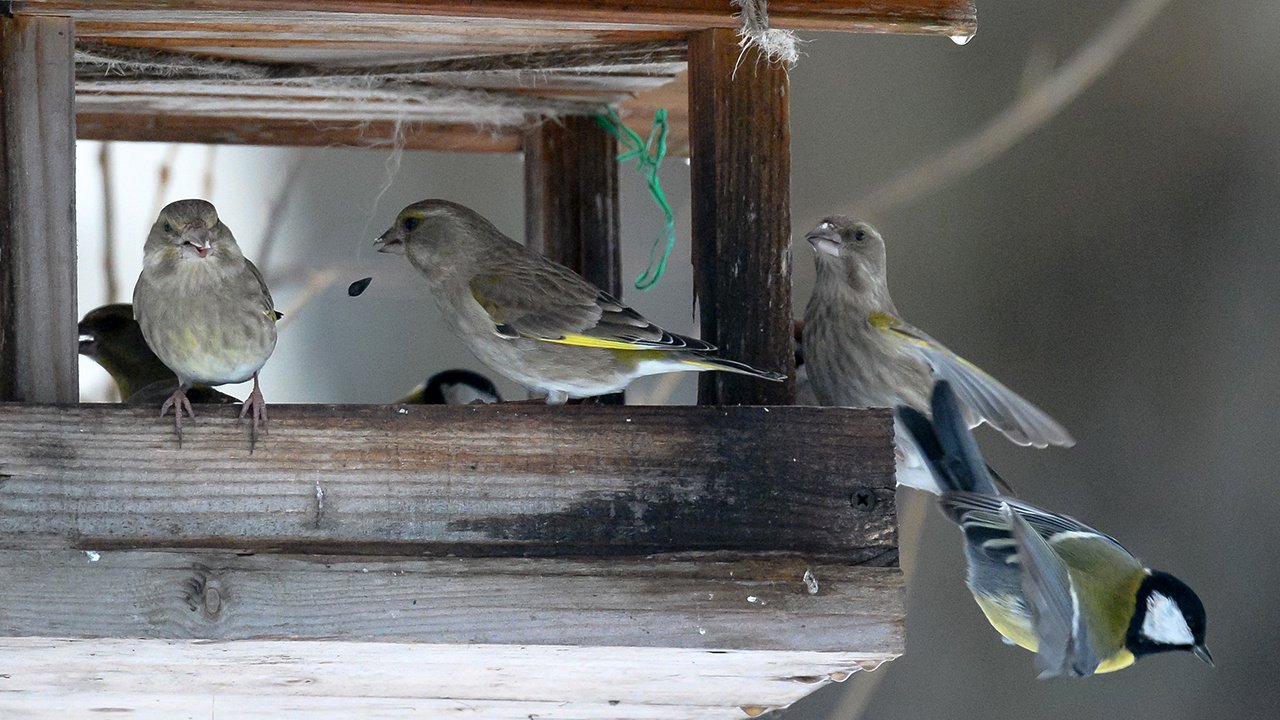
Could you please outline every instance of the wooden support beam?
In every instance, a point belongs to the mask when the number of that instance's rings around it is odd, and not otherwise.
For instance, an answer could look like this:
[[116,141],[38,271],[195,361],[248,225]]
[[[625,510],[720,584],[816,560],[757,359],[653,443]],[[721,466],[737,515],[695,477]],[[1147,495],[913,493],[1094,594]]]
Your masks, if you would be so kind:
[[875,668],[857,652],[765,652],[653,648],[582,648],[558,646],[426,645],[265,639],[230,643],[159,640],[0,639],[0,655],[7,659],[0,680],[0,716],[28,720],[123,716],[135,720],[198,718],[342,720],[403,720],[407,718],[463,717],[472,720],[743,720],[789,704],[834,680],[843,680],[861,668]]
[[71,19],[58,17],[0,18],[0,219],[0,400],[69,403],[78,400],[76,273],[76,241],[74,215],[75,151],[73,28]]
[[700,309],[702,337],[720,347],[723,356],[789,375],[785,383],[768,383],[729,373],[703,373],[699,379],[699,403],[711,405],[752,404],[789,405],[794,399],[794,358],[792,332],[789,193],[790,169],[789,86],[786,68],[769,62],[754,49],[743,50],[734,31],[718,29],[694,33],[689,44],[689,84],[693,257],[696,299]]
[[569,116],[556,120],[546,120],[526,133],[524,145],[526,215],[526,244],[553,260],[570,268],[615,297],[622,295],[618,190],[617,142],[589,116]]
[[[617,141],[588,116],[569,116],[556,120],[545,120],[526,133],[524,143],[526,217],[526,244],[551,259],[575,271],[616,298],[622,297]],[[601,396],[594,400],[607,404],[625,404],[623,392]]]
[[250,456],[247,427],[235,420],[235,407],[204,406],[184,429],[185,445],[178,449],[171,426],[150,409],[105,405],[52,406],[0,404],[0,539],[50,537],[65,547],[99,550],[124,547],[206,547],[264,551],[437,555],[617,556],[679,551],[796,552],[852,564],[892,565],[897,559],[891,414],[887,411],[804,407],[643,407],[500,405],[467,407],[272,405],[271,431]]

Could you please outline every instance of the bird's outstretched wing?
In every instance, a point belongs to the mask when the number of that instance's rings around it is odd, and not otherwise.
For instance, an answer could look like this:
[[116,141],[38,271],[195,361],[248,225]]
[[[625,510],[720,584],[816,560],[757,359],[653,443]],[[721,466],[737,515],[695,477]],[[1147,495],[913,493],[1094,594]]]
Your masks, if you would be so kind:
[[522,258],[523,262],[512,268],[478,274],[468,281],[472,296],[493,320],[495,333],[509,338],[526,338],[574,346],[623,350],[665,349],[710,352],[716,350],[714,346],[700,340],[671,333],[650,322],[636,311],[595,287],[567,269],[539,258]]
[[971,427],[985,422],[1019,445],[1040,447],[1055,446],[1069,447],[1075,444],[1074,439],[1057,421],[988,374],[915,327],[892,315],[878,312],[870,315],[868,320],[872,326],[893,340],[903,352],[915,355],[929,364],[937,378],[949,381],[964,407]]
[[1016,544],[1017,558],[1022,567],[1022,584],[1023,596],[1038,640],[1036,662],[1041,678],[1056,677],[1083,677],[1093,674],[1100,660],[1092,644],[1081,612],[1080,601],[1066,565],[1036,528],[1007,503],[1001,505],[1000,515],[1008,524]]

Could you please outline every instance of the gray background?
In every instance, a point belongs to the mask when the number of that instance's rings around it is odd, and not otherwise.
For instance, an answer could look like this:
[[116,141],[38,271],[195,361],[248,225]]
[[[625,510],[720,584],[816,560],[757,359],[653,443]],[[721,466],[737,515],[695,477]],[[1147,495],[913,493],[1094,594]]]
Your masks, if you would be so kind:
[[[1197,588],[1210,611],[1209,642],[1219,666],[1210,671],[1188,655],[1154,657],[1125,672],[1081,682],[1037,682],[1029,654],[1002,645],[966,592],[958,535],[922,498],[901,493],[905,509],[928,509],[922,544],[903,550],[920,568],[910,590],[906,656],[876,672],[824,690],[782,714],[790,720],[853,717],[860,706],[873,718],[1254,717],[1273,714],[1280,697],[1274,665],[1280,631],[1276,610],[1277,459],[1280,244],[1276,244],[1280,109],[1280,3],[1265,0],[1207,3],[1175,0],[1100,81],[1042,129],[972,176],[873,218],[887,238],[893,293],[904,315],[1056,416],[1080,441],[1074,450],[1025,451],[984,430],[979,437],[992,463],[1031,501],[1074,515],[1118,537],[1152,566],[1173,571]],[[267,203],[291,162],[305,163],[284,214],[270,271],[281,307],[292,315],[262,382],[268,401],[379,402],[393,400],[432,371],[452,366],[482,367],[445,331],[407,262],[371,253],[369,243],[407,202],[437,195],[468,203],[518,238],[524,229],[520,157],[406,153],[397,169],[385,151],[220,148],[213,158],[212,199],[253,257]],[[794,237],[831,211],[862,212],[853,204],[900,171],[977,128],[1016,98],[1033,57],[1065,59],[1111,17],[1121,3],[1048,0],[979,0],[980,33],[964,48],[940,38],[814,35],[792,77]],[[163,146],[116,145],[121,281],[126,296],[138,269],[141,240],[153,217],[155,171]],[[678,160],[667,163],[662,175],[680,220],[679,256],[656,291],[627,293],[630,302],[671,330],[695,331],[687,257],[688,169]],[[94,143],[81,143],[79,180],[82,310],[103,302],[99,248],[101,201]],[[623,168],[624,275],[640,273],[660,217],[631,168]],[[168,199],[199,194],[206,150],[183,148]],[[812,253],[802,240],[795,247],[797,311],[808,300]],[[328,268],[332,282],[301,308],[302,285],[316,268]],[[632,401],[653,401],[671,388],[650,379],[636,384]],[[376,278],[363,298],[346,298],[345,284],[367,274]],[[102,396],[102,376],[84,366],[85,397]],[[673,402],[691,402],[693,384],[685,378],[674,387]]]

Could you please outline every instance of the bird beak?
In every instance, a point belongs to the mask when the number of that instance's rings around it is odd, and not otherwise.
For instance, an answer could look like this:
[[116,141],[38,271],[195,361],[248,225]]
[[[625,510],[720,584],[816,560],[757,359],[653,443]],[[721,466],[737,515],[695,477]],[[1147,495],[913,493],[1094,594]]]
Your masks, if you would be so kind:
[[806,235],[805,239],[811,243],[816,251],[834,257],[840,257],[840,244],[838,236],[829,223],[821,223]]
[[404,255],[405,253],[403,240],[397,231],[397,227],[392,227],[376,239],[373,245],[377,252],[399,255]]
[[96,343],[95,337],[90,333],[81,332],[79,335],[78,346],[78,353],[86,356],[90,355],[95,351]]
[[205,257],[211,246],[211,238],[209,230],[205,227],[203,223],[193,223],[182,230],[180,237],[183,244],[188,244],[195,248],[200,257]]
[[1192,649],[1192,653],[1203,662],[1211,667],[1214,667],[1214,663],[1211,655],[1207,648],[1204,644],[1194,645]]

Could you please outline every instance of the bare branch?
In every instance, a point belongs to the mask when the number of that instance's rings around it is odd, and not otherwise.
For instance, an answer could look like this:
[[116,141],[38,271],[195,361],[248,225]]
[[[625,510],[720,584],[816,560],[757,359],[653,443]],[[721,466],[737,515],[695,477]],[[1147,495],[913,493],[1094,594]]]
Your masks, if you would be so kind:
[[298,159],[293,162],[285,173],[284,178],[275,195],[267,207],[267,214],[263,223],[263,230],[258,247],[257,265],[263,274],[267,273],[273,250],[277,242],[285,209],[297,186],[304,160]]
[[102,264],[104,276],[106,303],[116,302],[118,295],[118,280],[115,261],[115,240],[114,183],[112,177],[112,142],[101,142],[99,150],[98,159],[101,176],[103,200],[103,253]]
[[155,196],[153,204],[153,210],[150,216],[152,218],[158,217],[161,209],[165,206],[172,178],[172,171],[181,145],[172,142],[167,148],[159,169]]
[[939,155],[929,158],[900,174],[855,205],[860,214],[873,215],[913,202],[942,186],[972,172],[994,160],[1034,131],[1043,126],[1101,76],[1132,43],[1158,13],[1168,4],[1169,0],[1130,0],[1111,21],[1067,62],[1037,85],[1020,95],[1016,101],[972,135],[963,139]]

